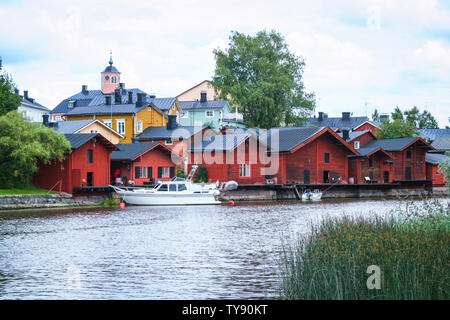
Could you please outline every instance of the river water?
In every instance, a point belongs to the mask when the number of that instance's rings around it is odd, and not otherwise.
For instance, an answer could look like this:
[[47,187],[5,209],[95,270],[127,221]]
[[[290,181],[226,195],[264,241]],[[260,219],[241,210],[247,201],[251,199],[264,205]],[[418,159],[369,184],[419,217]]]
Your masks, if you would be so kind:
[[319,223],[324,218],[346,215],[369,216],[384,215],[399,205],[398,201],[324,201],[317,203],[278,202],[234,205],[173,207],[128,207],[124,209],[82,209],[11,212],[0,212],[0,299],[259,299],[279,297],[278,278],[280,251],[283,243],[292,244],[297,234],[308,232],[310,225]]

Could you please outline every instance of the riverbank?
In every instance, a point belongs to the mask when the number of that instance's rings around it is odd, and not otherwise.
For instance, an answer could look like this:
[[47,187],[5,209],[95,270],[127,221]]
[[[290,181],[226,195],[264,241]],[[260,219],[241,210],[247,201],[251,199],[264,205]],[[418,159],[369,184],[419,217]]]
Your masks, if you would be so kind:
[[403,300],[418,299],[450,299],[450,286],[447,280],[450,242],[450,215],[449,204],[438,200],[428,200],[419,204],[407,203],[389,219],[346,217],[327,219],[319,227],[312,227],[310,233],[300,236],[297,243],[292,248],[286,247],[282,258],[282,294],[285,299],[353,300],[378,299],[399,299]]
[[36,209],[49,208],[61,208],[95,206],[99,206],[110,198],[108,195],[100,196],[102,195],[90,196],[74,197],[70,194],[62,193],[64,194],[8,194],[0,195],[0,210]]

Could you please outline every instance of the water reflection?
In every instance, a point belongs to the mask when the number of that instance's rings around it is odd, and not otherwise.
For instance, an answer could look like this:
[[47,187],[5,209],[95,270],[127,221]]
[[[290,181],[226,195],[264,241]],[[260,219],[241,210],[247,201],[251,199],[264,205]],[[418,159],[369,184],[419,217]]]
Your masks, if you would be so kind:
[[28,298],[49,299],[230,299],[278,298],[278,260],[282,242],[294,239],[296,234],[306,232],[311,223],[319,223],[323,218],[344,215],[383,215],[398,203],[394,201],[326,201],[321,203],[306,204],[291,202],[281,203],[247,204],[232,206],[170,207],[128,207],[124,209],[89,209],[0,213],[0,297],[4,299]]

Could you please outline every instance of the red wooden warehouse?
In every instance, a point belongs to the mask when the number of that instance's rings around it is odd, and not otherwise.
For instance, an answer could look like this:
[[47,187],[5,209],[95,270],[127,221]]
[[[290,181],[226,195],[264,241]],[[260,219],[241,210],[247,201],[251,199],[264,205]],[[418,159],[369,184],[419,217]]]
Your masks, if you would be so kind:
[[204,137],[203,141],[198,142],[193,145],[189,151],[189,169],[193,164],[204,166],[208,173],[208,178],[211,183],[217,181],[222,182],[233,180],[241,185],[258,184],[265,184],[266,178],[264,171],[265,165],[264,163],[267,150],[267,146],[259,141],[256,136],[247,132],[246,133],[219,135]]
[[117,145],[119,150],[112,152],[111,157],[111,161],[112,177],[115,178],[119,177],[125,185],[129,184],[132,180],[134,185],[141,185],[154,183],[157,180],[169,180],[176,175],[176,165],[172,160],[173,155],[175,162],[179,161],[179,157],[171,152],[172,150],[158,142],[152,142],[150,143],[143,143],[121,144]]
[[39,170],[32,178],[32,184],[38,187],[48,190],[52,188],[56,191],[61,191],[69,193],[73,193],[73,188],[80,188],[83,186],[107,186],[110,181],[110,155],[113,150],[118,150],[115,146],[100,134],[95,133],[89,134],[65,134],[66,139],[70,142],[72,151],[63,161],[46,165],[40,165]]
[[279,158],[279,171],[273,178],[277,184],[321,184],[344,183],[348,183],[348,155],[359,155],[355,149],[335,132],[328,127],[293,127],[291,128],[279,128],[268,130],[268,144],[271,149],[272,157],[278,150]]

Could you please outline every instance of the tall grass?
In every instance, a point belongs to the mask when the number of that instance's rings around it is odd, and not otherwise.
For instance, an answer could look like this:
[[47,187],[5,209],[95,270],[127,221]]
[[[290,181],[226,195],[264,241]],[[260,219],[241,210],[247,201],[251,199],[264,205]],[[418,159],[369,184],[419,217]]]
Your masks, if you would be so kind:
[[[301,236],[294,247],[286,247],[283,254],[281,278],[283,298],[288,299],[450,299],[449,263],[450,259],[449,251],[450,245],[449,228],[450,220],[448,204],[427,201],[421,206],[409,207],[397,218],[384,219],[380,218],[344,218],[327,220],[317,227],[312,227],[311,234]],[[368,277],[367,268],[372,265],[377,265],[381,270],[381,289],[368,289],[367,284]]]

